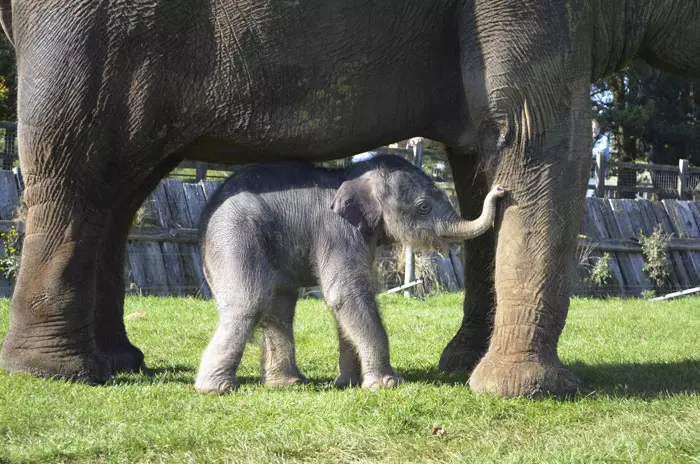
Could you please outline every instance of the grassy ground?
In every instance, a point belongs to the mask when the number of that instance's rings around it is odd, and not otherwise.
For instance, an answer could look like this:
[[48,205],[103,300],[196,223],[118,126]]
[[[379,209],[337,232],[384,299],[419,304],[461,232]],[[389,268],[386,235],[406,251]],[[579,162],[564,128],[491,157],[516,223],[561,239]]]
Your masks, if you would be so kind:
[[[407,301],[400,297],[382,298],[383,312],[391,340],[393,364],[409,382],[391,391],[334,390],[331,385],[335,374],[337,343],[330,313],[318,302],[302,301],[298,315],[298,353],[300,368],[313,382],[307,386],[273,389],[262,387],[257,380],[259,347],[251,344],[239,373],[244,384],[237,393],[222,397],[202,397],[192,387],[197,363],[216,322],[213,303],[193,300],[133,297],[127,300],[126,314],[142,314],[126,321],[132,340],[145,351],[151,375],[119,375],[110,386],[95,387],[0,373],[0,462],[203,462],[475,462],[479,463],[542,462],[700,462],[700,357],[698,338],[700,331],[700,299],[666,302],[574,300],[560,348],[561,357],[585,383],[585,388],[573,402],[508,400],[470,393],[465,376],[440,373],[435,367],[442,349],[460,323],[461,295],[441,295],[422,301]],[[8,325],[8,302],[0,302],[0,337]]]

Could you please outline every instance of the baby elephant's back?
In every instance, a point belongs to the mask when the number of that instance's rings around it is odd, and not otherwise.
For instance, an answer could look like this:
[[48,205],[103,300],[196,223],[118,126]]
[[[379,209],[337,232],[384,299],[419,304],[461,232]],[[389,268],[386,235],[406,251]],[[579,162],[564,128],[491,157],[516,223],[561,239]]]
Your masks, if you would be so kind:
[[202,247],[207,275],[215,273],[217,268],[236,262],[238,266],[246,266],[242,261],[265,260],[279,285],[298,286],[314,285],[313,255],[317,235],[331,222],[339,221],[329,207],[341,181],[338,173],[302,163],[293,162],[244,166],[236,169],[213,196],[204,212],[201,225],[202,237]]

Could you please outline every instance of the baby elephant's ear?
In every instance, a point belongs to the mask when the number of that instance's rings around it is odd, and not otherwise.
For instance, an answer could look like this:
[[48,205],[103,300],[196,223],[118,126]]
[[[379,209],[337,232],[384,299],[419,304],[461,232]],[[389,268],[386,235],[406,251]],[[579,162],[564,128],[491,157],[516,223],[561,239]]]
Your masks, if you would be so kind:
[[375,234],[379,226],[381,219],[381,206],[374,193],[371,184],[371,180],[368,175],[364,175],[349,179],[343,182],[337,192],[331,205],[331,209],[360,230],[365,237],[370,237]]

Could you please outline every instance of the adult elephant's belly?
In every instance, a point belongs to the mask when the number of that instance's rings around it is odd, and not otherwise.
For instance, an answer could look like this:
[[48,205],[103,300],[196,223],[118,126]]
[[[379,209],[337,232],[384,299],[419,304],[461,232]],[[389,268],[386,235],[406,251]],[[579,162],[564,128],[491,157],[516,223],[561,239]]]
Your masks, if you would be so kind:
[[[429,124],[428,118],[431,113],[427,93],[416,90],[414,98],[407,99],[396,90],[396,86],[385,82],[371,84],[363,83],[361,79],[345,80],[341,77],[335,77],[313,89],[298,89],[296,95],[281,97],[268,89],[259,89],[267,93],[263,98],[270,101],[254,101],[243,110],[233,111],[224,118],[224,125],[219,118],[216,129],[207,131],[197,142],[197,149],[187,156],[221,162],[256,162],[288,158],[328,159],[347,156],[398,140],[417,135]],[[331,81],[343,82],[342,87]],[[389,89],[382,92],[377,89]],[[242,105],[231,105],[235,108]]]

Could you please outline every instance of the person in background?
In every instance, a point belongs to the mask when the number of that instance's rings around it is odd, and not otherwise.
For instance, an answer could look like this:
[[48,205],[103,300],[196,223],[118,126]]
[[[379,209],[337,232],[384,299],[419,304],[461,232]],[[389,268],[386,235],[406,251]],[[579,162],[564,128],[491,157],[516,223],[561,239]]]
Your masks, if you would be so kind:
[[[607,136],[601,132],[600,124],[594,119],[592,122],[592,135],[593,141],[592,158],[595,163],[598,153],[603,155],[607,164],[609,160],[610,152],[609,140]],[[594,177],[595,171],[592,167],[591,177]],[[606,169],[605,176],[607,176],[607,167]]]

